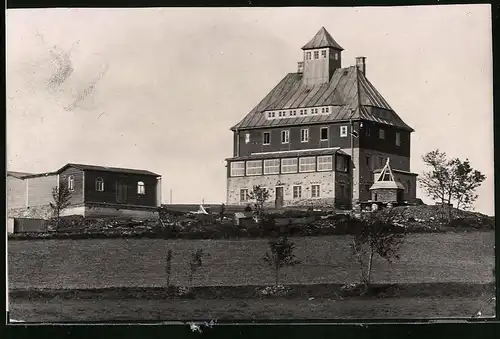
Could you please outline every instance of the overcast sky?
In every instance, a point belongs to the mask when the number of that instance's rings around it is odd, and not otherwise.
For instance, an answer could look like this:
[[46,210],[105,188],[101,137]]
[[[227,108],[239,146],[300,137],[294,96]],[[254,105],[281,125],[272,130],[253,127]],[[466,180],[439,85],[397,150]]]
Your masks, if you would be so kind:
[[287,73],[296,71],[297,63],[302,57],[301,48],[323,25],[344,49],[342,62],[344,67],[353,65],[356,56],[367,56],[367,76],[398,114],[417,131],[412,135],[411,170],[420,174],[424,169],[420,156],[436,147],[452,156],[471,159],[472,165],[488,177],[479,190],[476,210],[490,214],[494,211],[492,96],[492,57],[490,7],[486,5],[380,8],[240,8],[88,9],[8,10],[7,15],[7,169],[30,172],[52,171],[69,162],[148,169],[163,175],[163,200],[168,203],[170,189],[175,203],[221,203],[225,201],[226,175],[224,159],[232,155],[232,135],[229,128],[245,116]]

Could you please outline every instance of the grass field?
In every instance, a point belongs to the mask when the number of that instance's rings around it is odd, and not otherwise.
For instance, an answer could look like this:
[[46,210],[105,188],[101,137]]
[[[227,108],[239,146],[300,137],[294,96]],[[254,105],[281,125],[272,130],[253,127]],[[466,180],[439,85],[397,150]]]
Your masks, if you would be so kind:
[[[167,248],[173,249],[172,283],[179,285],[186,284],[187,274],[187,261],[190,253],[197,248],[203,248],[206,255],[202,269],[196,274],[195,285],[260,285],[273,283],[273,276],[261,259],[267,248],[266,239],[248,240],[177,240],[143,239],[98,239],[93,240],[58,240],[12,241],[8,243],[9,288],[91,288],[115,286],[164,286],[166,281],[164,267]],[[373,277],[375,282],[413,283],[420,282],[458,282],[481,283],[490,282],[493,278],[492,269],[494,265],[494,232],[473,232],[475,233],[410,234],[403,248],[401,260],[391,266],[384,261],[376,260]],[[347,283],[358,281],[359,269],[352,257],[349,246],[351,237],[346,236],[292,238],[296,245],[296,254],[301,264],[293,268],[285,268],[281,276],[284,284]]]
[[[485,298],[398,298],[362,300],[294,299],[263,300],[259,299],[243,300],[232,299],[226,300],[136,300],[132,299],[118,300],[15,300],[10,307],[11,318],[32,322],[112,321],[125,320],[205,320],[216,319],[220,321],[229,320],[243,320],[314,319],[369,319],[408,318],[471,317],[482,303]],[[483,310],[483,317],[491,317],[495,315],[493,305],[490,305]]]
[[[91,289],[117,286],[132,287],[164,286],[166,282],[164,267],[167,248],[174,250],[172,283],[182,285],[187,283],[187,261],[193,249],[202,248],[205,252],[204,265],[194,279],[197,286],[240,285],[264,285],[273,283],[273,276],[261,259],[267,248],[267,240],[176,240],[138,239],[98,239],[94,240],[58,240],[12,241],[8,243],[9,290],[41,288],[62,289]],[[213,318],[227,319],[303,319],[369,318],[470,317],[493,293],[489,293],[450,296],[442,292],[440,296],[421,295],[359,300],[337,299],[319,295],[313,300],[304,295],[289,298],[267,299],[240,298],[186,300],[154,298],[107,298],[99,293],[89,298],[62,298],[56,297],[36,298],[13,296],[10,300],[11,318],[34,322],[65,321],[141,320],[161,320]],[[494,232],[476,232],[475,233],[419,234],[409,235],[403,248],[401,259],[391,266],[383,261],[376,261],[373,278],[377,283],[431,283],[440,282],[487,283],[493,281],[492,269],[494,264]],[[292,238],[296,245],[296,254],[302,263],[292,269],[284,269],[281,275],[283,284],[344,284],[358,281],[358,268],[350,253],[348,236]],[[483,316],[494,316],[494,310],[491,305],[483,312]]]

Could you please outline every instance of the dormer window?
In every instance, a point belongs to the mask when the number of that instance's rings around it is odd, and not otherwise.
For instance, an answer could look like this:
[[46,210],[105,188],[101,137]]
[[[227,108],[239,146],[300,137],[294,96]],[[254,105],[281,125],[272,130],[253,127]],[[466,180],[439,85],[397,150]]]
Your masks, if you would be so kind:
[[319,51],[314,51],[314,59],[319,59]]

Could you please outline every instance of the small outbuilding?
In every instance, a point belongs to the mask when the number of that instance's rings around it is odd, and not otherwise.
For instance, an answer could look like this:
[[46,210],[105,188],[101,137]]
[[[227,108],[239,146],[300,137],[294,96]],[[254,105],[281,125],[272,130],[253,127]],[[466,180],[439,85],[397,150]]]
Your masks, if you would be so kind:
[[387,203],[385,204],[393,203],[398,204],[404,200],[404,195],[405,187],[395,178],[390,165],[390,159],[388,158],[386,163],[377,179],[374,183],[370,188],[372,202],[377,203]]

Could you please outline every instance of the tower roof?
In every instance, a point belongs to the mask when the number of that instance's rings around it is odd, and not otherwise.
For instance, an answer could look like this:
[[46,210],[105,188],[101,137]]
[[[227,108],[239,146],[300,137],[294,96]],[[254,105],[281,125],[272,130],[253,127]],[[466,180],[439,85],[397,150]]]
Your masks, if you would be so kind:
[[323,26],[316,34],[307,44],[302,47],[303,50],[322,48],[330,47],[333,48],[337,49],[341,51],[344,50],[333,38]]

